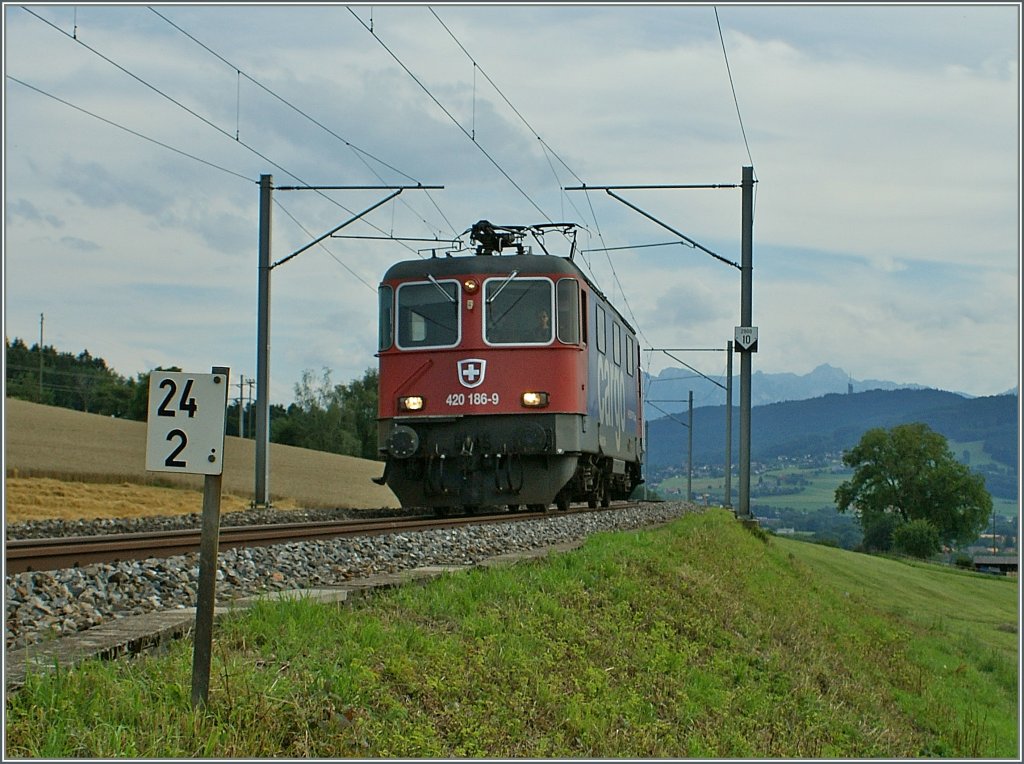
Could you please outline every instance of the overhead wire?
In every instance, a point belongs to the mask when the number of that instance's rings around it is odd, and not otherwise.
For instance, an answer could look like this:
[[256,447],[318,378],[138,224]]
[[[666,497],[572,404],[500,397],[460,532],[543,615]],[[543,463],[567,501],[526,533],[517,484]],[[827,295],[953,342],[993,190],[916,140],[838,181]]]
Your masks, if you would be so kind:
[[[520,111],[481,66],[433,8],[428,7],[431,13],[475,67],[474,72],[479,71],[512,111],[538,140],[544,150],[546,158],[557,183],[561,186],[561,182],[550,159],[551,155],[582,185],[586,185],[579,176],[539,134]],[[647,340],[632,309],[615,267],[607,253],[610,249],[605,247],[607,260],[624,305],[639,334]],[[587,195],[590,212],[600,241],[605,244],[588,191]],[[580,217],[584,217],[570,198],[570,203]],[[584,259],[590,273],[594,276],[590,262]]]
[[[355,278],[372,291],[376,292],[376,287],[370,284],[351,268],[332,253],[322,242],[317,242],[318,246],[322,248],[326,253]],[[294,222],[296,226],[312,239],[317,237],[304,226],[298,220],[276,197],[273,202],[282,212]]]
[[[366,159],[371,159],[386,168],[414,183],[420,184],[421,181],[413,177],[377,156],[351,142],[293,103],[250,75],[172,20],[149,5],[148,9],[179,32],[236,72],[240,82],[243,77],[250,82],[344,144],[382,184],[386,183],[381,176]],[[428,190],[423,190],[450,229],[454,233],[455,229]],[[399,200],[418,217],[429,230],[432,226],[406,200]]]
[[[326,200],[352,215],[356,214],[343,204],[325,193],[245,142],[235,138],[228,132],[137,75],[91,46],[77,38],[77,26],[75,36],[70,35],[58,26],[23,5],[22,9],[66,37],[72,40],[146,87],[198,119],[224,136],[241,146],[266,162],[315,192]],[[385,230],[368,220],[363,220],[364,223],[384,234]],[[400,245],[411,251],[416,252],[404,242],[398,241]]]
[[[716,22],[718,29],[724,58],[741,133],[755,181],[757,180],[756,172],[754,169],[754,163],[747,138],[738,100],[735,86],[732,75],[725,43],[724,36],[718,14],[717,6],[714,7]],[[754,211],[756,214],[757,192],[758,186],[755,182],[753,193],[753,203]]]
[[255,182],[252,178],[219,165],[162,142],[97,114],[21,80],[7,73],[6,78],[21,85],[71,108],[144,140],[188,158],[246,181]]
[[348,11],[357,21],[384,49],[442,111],[466,136],[491,163],[512,185],[548,222],[552,222],[550,218],[523,188],[479,142],[465,128],[411,70],[377,34],[371,25],[367,25],[349,6]]
[[[235,70],[239,78],[244,77],[348,146],[372,172],[376,173],[366,160],[368,158],[415,182],[415,179],[381,159],[353,144],[233,64],[162,14],[149,8],[159,17],[224,63]],[[239,139],[237,129],[234,138],[229,133],[184,104],[144,80],[92,47],[77,38],[77,24],[74,36],[69,34],[35,12],[25,7],[27,12],[82,45],[88,50],[222,134],[303,184],[303,179]],[[458,121],[374,31],[372,25],[368,27],[352,9],[347,8],[353,16],[369,32],[407,73],[512,184],[546,219],[551,220],[527,193]],[[432,14],[509,107],[538,140],[544,149],[549,166],[557,181],[558,177],[551,160],[552,156],[575,178],[582,184],[582,180],[536,131],[529,122],[472,56],[434,10],[430,8]],[[14,81],[97,119],[179,154],[248,181],[247,177],[143,135],[97,115],[8,75]],[[753,163],[739,105],[720,22],[716,6],[715,14],[735,105],[748,158]],[[606,256],[614,278],[626,307],[640,334],[647,339],[639,325],[606,247]],[[588,192],[588,202],[599,240],[605,242]],[[455,230],[431,196],[432,202],[451,230]],[[327,200],[351,213],[345,205],[321,193]],[[382,233],[387,233],[377,226],[367,223]]]
[[[494,89],[512,111],[537,139],[540,144],[558,185],[562,186],[550,157],[554,156],[563,167],[581,184],[584,183],[579,177],[545,141],[481,66],[433,8],[428,6],[429,11],[473,65],[474,69],[474,93],[475,91],[475,77],[477,70]],[[570,205],[582,216],[570,197]],[[474,121],[475,119],[475,97],[474,99]]]
[[744,126],[734,82],[728,57],[724,36],[719,17],[717,5],[714,8],[715,17],[721,43],[726,68],[738,119],[740,129],[750,164],[754,164],[751,153]]

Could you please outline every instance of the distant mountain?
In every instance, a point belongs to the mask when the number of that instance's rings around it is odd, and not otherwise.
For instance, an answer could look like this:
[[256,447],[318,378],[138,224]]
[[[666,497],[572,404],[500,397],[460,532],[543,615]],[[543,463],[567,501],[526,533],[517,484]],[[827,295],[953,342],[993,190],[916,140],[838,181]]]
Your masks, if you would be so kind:
[[[782,458],[798,459],[838,454],[854,446],[867,430],[878,427],[890,428],[907,422],[922,422],[954,442],[981,442],[986,453],[1001,465],[998,474],[986,475],[987,486],[994,495],[1017,497],[1018,400],[1016,395],[968,398],[955,393],[926,389],[898,389],[846,394],[830,394],[806,400],[782,402],[755,407],[751,409],[751,460],[757,462],[770,462]],[[675,414],[673,420],[648,409],[649,441],[649,466],[653,471],[665,466],[686,464],[689,432],[679,422],[686,422],[686,414]],[[724,461],[725,439],[725,405],[694,408],[693,464],[721,465]],[[733,416],[732,452],[734,464],[739,462],[739,409],[734,405]]]
[[[834,393],[863,392],[871,390],[927,389],[921,385],[869,379],[855,381],[845,370],[823,363],[808,374],[753,372],[751,376],[751,406],[760,406],[785,401],[804,400]],[[658,408],[670,413],[686,411],[689,391],[693,390],[695,405],[708,405],[711,401],[725,403],[726,376],[707,375],[711,381],[685,368],[665,368],[657,376],[645,378],[645,389]],[[734,404],[739,402],[739,382],[738,373],[734,367],[733,392]]]

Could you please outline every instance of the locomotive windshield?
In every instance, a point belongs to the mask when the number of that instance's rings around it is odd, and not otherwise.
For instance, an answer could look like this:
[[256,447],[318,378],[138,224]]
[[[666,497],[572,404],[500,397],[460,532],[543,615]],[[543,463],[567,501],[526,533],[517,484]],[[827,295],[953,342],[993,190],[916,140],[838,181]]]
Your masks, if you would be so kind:
[[553,286],[551,281],[545,278],[514,278],[490,279],[484,284],[485,324],[485,337],[487,342],[493,344],[528,343],[547,344],[553,340]]
[[402,348],[446,347],[459,344],[459,312],[458,283],[452,280],[401,284],[397,292],[397,324],[398,346]]

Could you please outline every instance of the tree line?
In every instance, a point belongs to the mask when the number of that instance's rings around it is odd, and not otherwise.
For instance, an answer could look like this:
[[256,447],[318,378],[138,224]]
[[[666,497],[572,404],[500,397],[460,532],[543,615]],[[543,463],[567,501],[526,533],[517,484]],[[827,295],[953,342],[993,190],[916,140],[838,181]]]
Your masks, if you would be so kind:
[[[22,339],[5,340],[5,372],[6,396],[42,404],[137,421],[147,421],[150,372],[127,378],[111,369],[104,360],[84,350],[77,354],[59,351],[52,346],[35,344],[29,347]],[[330,370],[324,367],[318,377],[310,370],[304,371],[301,380],[294,385],[295,401],[286,407],[275,404],[270,405],[270,442],[370,459],[377,459],[377,415],[378,377],[376,369],[368,369],[362,377],[347,384],[333,383]],[[226,431],[231,435],[254,436],[255,402],[230,397],[226,413]],[[157,371],[182,371],[176,367],[158,367]]]

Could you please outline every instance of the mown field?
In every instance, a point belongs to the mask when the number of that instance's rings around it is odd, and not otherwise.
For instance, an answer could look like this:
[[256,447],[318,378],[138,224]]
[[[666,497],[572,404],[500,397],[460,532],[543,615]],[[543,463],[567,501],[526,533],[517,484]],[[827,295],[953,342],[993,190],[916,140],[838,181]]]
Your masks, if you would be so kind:
[[[149,472],[145,471],[146,424],[51,407],[9,398],[5,400],[4,422],[6,454],[4,503],[6,522],[54,518],[92,518],[201,512],[203,476]],[[280,508],[361,508],[394,507],[399,504],[391,491],[370,481],[382,473],[383,463],[273,444],[269,451],[269,486],[272,504]],[[228,435],[225,443],[222,512],[246,508],[253,500],[255,481],[255,442]]]

